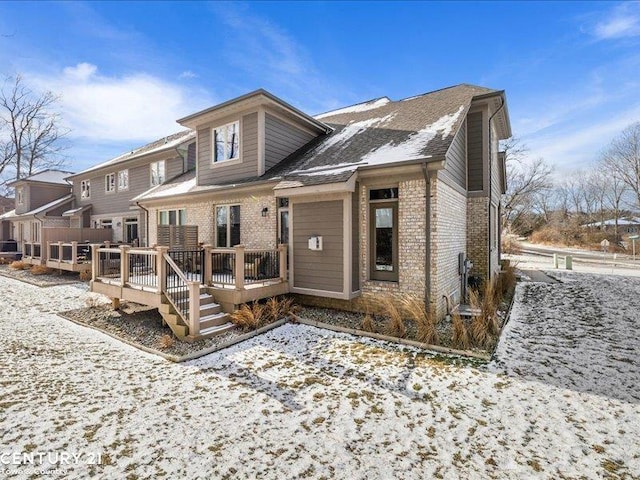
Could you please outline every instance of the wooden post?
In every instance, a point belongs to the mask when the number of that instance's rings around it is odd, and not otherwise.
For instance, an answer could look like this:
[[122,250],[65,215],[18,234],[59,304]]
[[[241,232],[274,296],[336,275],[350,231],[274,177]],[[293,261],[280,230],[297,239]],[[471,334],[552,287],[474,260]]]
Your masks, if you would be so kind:
[[189,291],[189,336],[194,337],[199,335],[200,329],[200,283],[196,281],[188,281]]
[[235,273],[234,271],[235,278],[235,284],[236,290],[244,290],[244,285],[245,251],[245,245],[239,245],[234,248],[235,252]]
[[156,251],[156,273],[158,277],[158,287],[160,294],[166,290],[166,264],[164,260],[164,254],[168,253],[169,248],[165,246],[158,246],[153,249]]
[[77,249],[78,243],[77,241],[73,241],[71,242],[72,248],[72,257],[71,259],[72,265],[76,265],[77,263]]
[[99,270],[98,265],[99,267],[99,254],[98,249],[99,249],[101,245],[99,244],[91,244],[91,248],[92,256],[91,254],[92,262],[92,281],[96,281],[98,274]]
[[279,259],[279,277],[281,282],[287,281],[287,245],[283,244],[278,245]]
[[120,257],[121,255],[120,264],[120,274],[121,282],[120,282],[123,287],[128,283],[129,279],[129,258],[128,251],[130,247],[123,244],[120,248]]
[[212,277],[212,254],[211,252],[213,248],[211,245],[203,245],[204,255],[204,260],[203,271],[201,272],[202,276],[202,283],[205,285],[211,285]]
[[[62,260],[63,256],[63,243],[64,242],[60,241],[58,243],[58,256],[56,260],[59,264]],[[50,249],[49,252],[50,254]]]

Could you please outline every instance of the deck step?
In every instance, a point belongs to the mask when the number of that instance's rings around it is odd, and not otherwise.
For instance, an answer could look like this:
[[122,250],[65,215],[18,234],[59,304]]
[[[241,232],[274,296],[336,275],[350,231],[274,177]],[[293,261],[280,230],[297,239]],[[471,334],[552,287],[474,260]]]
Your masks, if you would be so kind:
[[232,322],[228,322],[221,325],[211,327],[201,330],[198,338],[209,338],[214,336],[219,335],[236,327]]
[[219,326],[224,324],[229,321],[229,315],[226,313],[218,313],[210,315],[200,318],[200,327],[201,331],[210,327]]
[[200,309],[200,318],[202,318],[209,315],[216,314],[221,312],[221,307],[219,304],[215,303],[208,303],[206,304],[201,304]]

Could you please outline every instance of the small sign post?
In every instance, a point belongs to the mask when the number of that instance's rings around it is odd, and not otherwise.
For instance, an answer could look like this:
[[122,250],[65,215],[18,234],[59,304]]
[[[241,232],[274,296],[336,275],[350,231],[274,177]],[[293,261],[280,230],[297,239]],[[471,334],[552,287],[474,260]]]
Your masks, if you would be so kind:
[[636,256],[636,243],[635,245],[636,240],[640,239],[640,235],[633,235],[628,237],[630,238],[628,239],[632,240],[632,247],[633,259],[635,262]]
[[608,250],[610,243],[607,239],[604,239],[600,244],[604,253],[608,252]]

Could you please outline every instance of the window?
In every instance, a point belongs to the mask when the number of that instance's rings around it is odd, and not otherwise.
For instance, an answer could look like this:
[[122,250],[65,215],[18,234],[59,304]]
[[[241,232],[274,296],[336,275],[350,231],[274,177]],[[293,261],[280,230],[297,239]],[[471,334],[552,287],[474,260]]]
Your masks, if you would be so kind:
[[226,205],[216,207],[216,247],[232,247],[240,244],[240,205]]
[[150,164],[151,178],[151,186],[156,186],[164,183],[165,179],[165,161],[164,160],[156,162]]
[[214,146],[213,153],[214,153],[213,162],[215,163],[239,158],[239,122],[238,121],[213,129],[212,142]]
[[174,209],[172,210],[162,210],[158,212],[158,225],[186,225],[186,209]]
[[31,222],[31,238],[32,242],[37,243],[41,242],[40,241],[40,222],[35,221],[37,222]]
[[129,186],[129,179],[128,170],[122,170],[118,172],[118,189],[119,191],[123,191],[128,190]]
[[371,190],[369,195],[370,203],[370,215],[369,219],[370,227],[370,278],[374,280],[391,281],[398,281],[398,188]]
[[90,180],[82,180],[81,183],[81,199],[86,199],[90,198]]
[[100,227],[103,229],[112,229],[113,224],[112,219],[103,219],[101,220],[100,221]]
[[23,205],[24,203],[24,188],[22,187],[17,187],[16,190],[16,200],[18,205]]
[[115,173],[111,173],[106,175],[105,176],[105,191],[106,193],[110,193],[115,192],[116,188],[115,179]]

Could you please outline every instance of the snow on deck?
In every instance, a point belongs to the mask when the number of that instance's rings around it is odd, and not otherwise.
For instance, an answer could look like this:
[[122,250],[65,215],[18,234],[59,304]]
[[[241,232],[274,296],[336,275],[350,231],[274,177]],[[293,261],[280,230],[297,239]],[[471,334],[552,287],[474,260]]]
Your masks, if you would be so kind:
[[[100,453],[107,466],[88,466],[84,460],[46,478],[223,478],[338,478],[361,479],[416,478],[602,478],[607,470],[633,476],[640,470],[637,448],[629,448],[640,443],[640,408],[636,389],[627,382],[638,369],[638,335],[627,329],[640,292],[640,282],[619,278],[574,276],[571,282],[532,296],[520,286],[514,316],[499,347],[497,360],[488,367],[445,363],[416,350],[299,325],[290,324],[230,348],[184,364],[174,364],[57,317],[54,311],[82,306],[87,286],[71,285],[42,289],[0,277],[0,448],[0,452]],[[573,313],[585,299],[557,301],[556,297],[577,293],[589,299],[584,315]],[[549,318],[547,323],[528,313],[535,304],[553,304],[536,312]],[[598,373],[612,377],[605,388],[598,387]],[[572,323],[583,335],[573,334]]]

